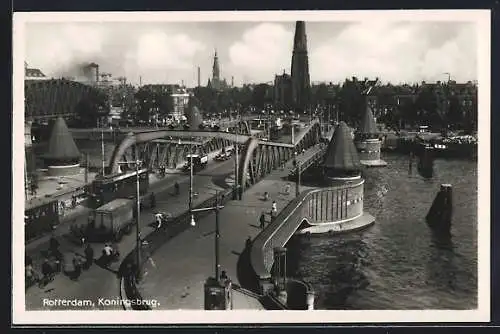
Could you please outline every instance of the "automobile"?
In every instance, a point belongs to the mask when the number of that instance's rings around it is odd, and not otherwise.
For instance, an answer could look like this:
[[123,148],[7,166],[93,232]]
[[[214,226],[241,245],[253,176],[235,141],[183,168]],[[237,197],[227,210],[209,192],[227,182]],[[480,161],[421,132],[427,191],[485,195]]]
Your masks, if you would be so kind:
[[219,153],[218,153],[214,159],[217,161],[225,161],[231,158],[233,154],[233,150],[231,149],[225,149],[227,150],[223,150]]

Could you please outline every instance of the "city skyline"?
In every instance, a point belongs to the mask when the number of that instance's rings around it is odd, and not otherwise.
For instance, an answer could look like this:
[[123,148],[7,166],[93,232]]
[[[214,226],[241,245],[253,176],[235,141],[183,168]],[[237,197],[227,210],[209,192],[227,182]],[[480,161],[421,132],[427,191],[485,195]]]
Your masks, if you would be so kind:
[[[40,68],[48,77],[72,76],[77,66],[84,63],[97,62],[102,72],[108,72],[116,76],[125,76],[130,83],[137,84],[141,76],[143,84],[167,83],[176,84],[183,82],[188,86],[195,86],[197,82],[197,66],[201,67],[201,84],[205,85],[211,76],[214,51],[218,52],[222,78],[230,82],[233,75],[235,85],[240,86],[244,83],[272,82],[275,74],[290,71],[295,21],[285,22],[151,22],[105,23],[31,22],[26,24],[25,59],[30,67]],[[446,81],[450,72],[451,79],[461,82],[477,80],[477,40],[475,24],[464,22],[421,22],[372,20],[360,22],[306,22],[311,82],[341,82],[350,77],[379,77],[381,81],[396,84],[403,82]],[[42,48],[45,52],[36,52]]]

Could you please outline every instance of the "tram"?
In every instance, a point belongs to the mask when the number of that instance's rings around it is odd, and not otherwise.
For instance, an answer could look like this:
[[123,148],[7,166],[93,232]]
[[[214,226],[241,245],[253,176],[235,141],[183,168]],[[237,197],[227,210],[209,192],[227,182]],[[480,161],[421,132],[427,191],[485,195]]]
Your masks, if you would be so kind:
[[[118,198],[134,198],[137,192],[136,183],[136,171],[129,171],[124,173],[116,175],[102,177],[95,180],[92,183],[90,191],[90,206],[93,208],[97,208]],[[148,192],[149,186],[149,168],[139,169],[139,190],[140,196],[144,195]]]
[[28,208],[25,211],[25,241],[28,242],[44,234],[52,231],[54,226],[56,226],[59,222],[59,217],[60,210],[59,201],[55,199],[51,201],[34,207]]

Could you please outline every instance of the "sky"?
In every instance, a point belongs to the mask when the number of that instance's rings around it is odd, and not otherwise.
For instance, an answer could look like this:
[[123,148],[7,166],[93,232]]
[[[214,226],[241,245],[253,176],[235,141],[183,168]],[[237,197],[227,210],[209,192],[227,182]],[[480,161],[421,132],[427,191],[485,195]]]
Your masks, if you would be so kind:
[[[201,81],[204,86],[212,72],[214,49],[218,52],[222,76],[230,82],[233,75],[235,85],[246,83],[260,83],[273,81],[276,73],[290,72],[295,22],[284,22],[70,22],[30,22],[26,24],[25,43],[26,61],[30,67],[40,68],[49,77],[72,76],[79,64],[94,62],[99,64],[101,72],[111,73],[114,77],[125,76],[130,83],[138,84],[140,76],[143,83],[185,83],[188,87],[197,84],[197,66],[201,67]],[[365,20],[342,22],[306,22],[310,77],[313,82],[341,82],[353,76],[373,78],[379,77],[382,82],[401,83],[445,81],[450,73],[451,79],[460,82],[477,80],[477,27],[474,23],[442,21],[424,22]]]

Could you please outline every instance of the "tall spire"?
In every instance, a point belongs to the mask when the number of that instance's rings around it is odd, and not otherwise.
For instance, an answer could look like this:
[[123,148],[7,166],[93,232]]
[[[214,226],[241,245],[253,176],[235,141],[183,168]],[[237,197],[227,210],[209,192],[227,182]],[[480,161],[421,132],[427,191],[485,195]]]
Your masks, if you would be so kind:
[[218,80],[220,79],[220,70],[218,57],[217,53],[217,49],[215,49],[214,57],[213,68],[213,79]]
[[292,59],[291,70],[293,96],[293,100],[296,108],[305,109],[310,101],[309,102],[310,94],[310,81],[307,48],[307,39],[305,29],[305,21],[297,21],[296,24],[294,42]]

